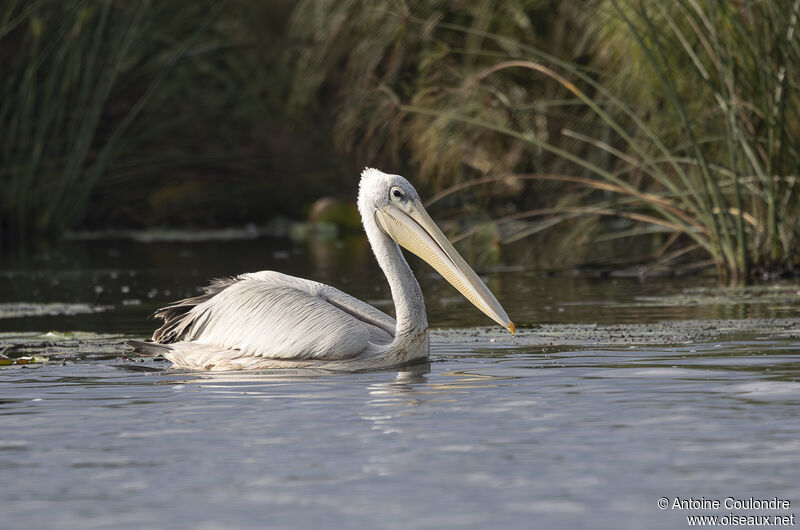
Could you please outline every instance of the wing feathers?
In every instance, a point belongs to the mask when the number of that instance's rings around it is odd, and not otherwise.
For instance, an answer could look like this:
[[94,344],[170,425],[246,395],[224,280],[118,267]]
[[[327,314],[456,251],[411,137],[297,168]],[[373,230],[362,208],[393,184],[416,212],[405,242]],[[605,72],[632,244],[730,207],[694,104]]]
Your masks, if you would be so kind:
[[169,343],[181,340],[186,327],[191,320],[187,317],[187,313],[195,307],[209,300],[229,286],[237,282],[239,278],[232,277],[215,279],[204,289],[204,294],[178,301],[171,305],[160,309],[154,313],[153,317],[164,319],[164,324],[153,333],[152,341],[160,343]]
[[220,349],[237,350],[237,356],[253,356],[276,359],[305,359],[336,360],[352,358],[366,350],[371,338],[390,342],[394,332],[394,320],[378,310],[329,286],[269,271],[262,271],[233,278],[218,280],[208,287],[202,295],[182,300],[157,312],[156,316],[166,319],[164,325],[153,334],[153,341],[161,343],[181,342],[181,356],[187,355],[187,342]]

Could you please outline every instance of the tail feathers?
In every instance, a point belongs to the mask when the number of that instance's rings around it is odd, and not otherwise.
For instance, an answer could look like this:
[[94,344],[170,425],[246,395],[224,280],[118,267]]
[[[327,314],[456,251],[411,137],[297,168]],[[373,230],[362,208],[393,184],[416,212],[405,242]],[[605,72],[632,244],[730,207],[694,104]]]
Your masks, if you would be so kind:
[[166,359],[172,362],[174,368],[184,368],[198,370],[211,370],[216,371],[249,368],[264,362],[263,358],[250,355],[243,355],[241,350],[193,342],[185,342],[181,341],[164,345],[157,346],[166,350],[163,354]]
[[156,311],[154,317],[164,319],[164,324],[154,332],[152,340],[161,343],[172,343],[187,338],[183,335],[192,325],[197,315],[192,313],[192,309],[206,302],[234,283],[240,281],[239,277],[215,279],[211,284],[204,288],[204,293],[198,296],[183,299]]
[[266,361],[261,357],[242,354],[240,350],[192,342],[179,342],[167,344],[161,344],[150,341],[129,340],[125,343],[133,348],[133,352],[145,356],[162,356],[173,363],[173,367],[200,370],[210,370],[219,371],[257,368]]

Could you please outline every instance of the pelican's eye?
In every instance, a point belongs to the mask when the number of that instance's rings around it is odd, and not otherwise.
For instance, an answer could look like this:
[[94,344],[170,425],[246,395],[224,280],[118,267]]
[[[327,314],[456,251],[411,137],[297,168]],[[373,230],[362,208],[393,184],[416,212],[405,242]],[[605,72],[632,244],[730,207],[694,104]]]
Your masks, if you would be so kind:
[[393,199],[395,200],[399,200],[401,201],[405,199],[405,194],[401,189],[397,187],[393,187],[390,192]]

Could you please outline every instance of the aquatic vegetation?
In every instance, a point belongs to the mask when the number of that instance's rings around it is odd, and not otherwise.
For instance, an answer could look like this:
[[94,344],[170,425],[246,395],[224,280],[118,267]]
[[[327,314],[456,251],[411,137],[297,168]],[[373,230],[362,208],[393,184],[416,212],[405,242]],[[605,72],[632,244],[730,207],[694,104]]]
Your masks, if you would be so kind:
[[[643,222],[671,228],[673,241],[679,233],[692,242],[670,253],[677,256],[697,247],[711,257],[720,276],[742,281],[752,268],[770,272],[795,265],[800,234],[796,221],[800,208],[796,187],[800,150],[800,99],[794,87],[800,83],[800,35],[797,28],[800,2],[763,2],[703,4],[686,0],[667,5],[656,2],[632,3],[612,0],[606,3],[610,12],[598,37],[611,42],[608,65],[619,72],[632,72],[634,83],[612,80],[601,86],[573,69],[575,76],[603,95],[602,104],[587,101],[579,89],[571,89],[613,132],[609,138],[565,132],[611,156],[613,171],[605,174],[592,169],[595,183],[622,187],[614,192],[633,198],[632,203],[647,207],[657,218]],[[621,36],[623,47],[613,41]]]
[[[122,159],[138,135],[134,132],[144,108],[158,90],[158,83],[140,87],[138,93],[131,91],[131,100],[121,109],[107,109],[113,89],[118,87],[119,81],[134,65],[144,68],[139,50],[148,47],[144,37],[153,27],[148,9],[126,8],[112,2],[75,2],[60,4],[53,2],[5,2],[0,13],[0,35],[3,55],[3,102],[0,110],[2,157],[0,180],[4,190],[0,207],[3,239],[23,240],[26,235],[46,233],[68,226],[82,213],[90,194],[101,175]],[[167,63],[174,62],[175,57],[164,56]]]
[[[742,282],[756,271],[765,274],[792,269],[799,261],[800,236],[797,168],[800,164],[800,34],[797,28],[800,2],[700,3],[688,0],[666,4],[654,1],[602,0],[586,3],[563,2],[554,10],[548,2],[526,1],[471,4],[424,2],[399,8],[365,0],[342,3],[303,2],[296,12],[295,29],[312,43],[301,57],[296,96],[307,97],[324,84],[335,91],[336,139],[366,159],[409,160],[411,174],[419,175],[448,199],[452,215],[476,217],[468,208],[482,207],[494,212],[500,243],[509,243],[563,225],[562,244],[549,247],[572,255],[597,239],[659,238],[649,257],[658,267],[682,258],[714,265],[720,277]],[[468,226],[460,237],[467,237],[476,229]],[[469,196],[453,211],[459,195]],[[614,217],[625,222],[615,225],[604,219]],[[601,220],[587,224],[579,218]]]
[[[664,345],[709,343],[715,340],[729,339],[734,336],[762,334],[766,336],[790,339],[800,337],[800,329],[797,318],[777,318],[771,319],[751,318],[747,319],[719,319],[664,321],[652,323],[636,323],[607,325],[587,324],[544,324],[523,328],[513,336],[507,336],[490,328],[454,329],[436,329],[431,332],[432,343],[491,343],[504,346],[603,346]],[[726,301],[732,306],[737,302]]]
[[254,189],[263,189],[269,182],[253,179],[230,186],[231,176],[258,172],[263,153],[253,154],[254,123],[266,124],[273,93],[263,89],[275,80],[277,70],[264,68],[274,30],[263,34],[270,13],[284,8],[281,3],[264,7],[251,2],[155,2],[133,3],[115,0],[13,1],[0,3],[0,188],[0,247],[53,237],[78,224],[106,227],[112,222],[144,227],[179,219],[186,223],[203,219],[220,199],[239,203],[238,210],[245,210]]
[[39,364],[52,362],[79,361],[94,361],[114,359],[127,360],[142,360],[137,356],[128,357],[123,346],[124,336],[117,334],[101,334],[89,332],[64,332],[52,331],[45,333],[38,333],[0,332],[0,366]]
[[[410,175],[424,190],[435,217],[449,219],[448,231],[476,262],[488,266],[511,262],[554,268],[595,263],[607,266],[647,261],[647,269],[714,267],[720,277],[735,281],[796,270],[800,261],[800,204],[797,169],[800,165],[800,0],[725,2],[630,0],[465,2],[426,0],[408,4],[373,0],[256,2],[251,0],[129,3],[119,0],[11,1],[0,4],[0,246],[57,235],[66,228],[216,226],[230,221],[264,223],[277,215],[299,216],[316,197],[335,195],[367,163]],[[313,184],[314,197],[298,197],[297,185]]]

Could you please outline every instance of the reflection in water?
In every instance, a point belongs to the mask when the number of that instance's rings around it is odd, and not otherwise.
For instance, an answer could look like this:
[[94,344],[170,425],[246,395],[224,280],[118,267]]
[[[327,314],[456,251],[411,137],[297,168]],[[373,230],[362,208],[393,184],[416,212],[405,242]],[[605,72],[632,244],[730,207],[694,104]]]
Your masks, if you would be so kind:
[[[319,369],[302,369],[249,370],[227,371],[193,371],[174,369],[169,372],[189,377],[182,382],[186,384],[220,384],[224,383],[243,384],[276,384],[306,382],[319,382],[324,381],[328,383],[335,382],[338,377],[347,382],[348,377],[358,377],[359,372],[341,372]],[[426,383],[425,374],[430,373],[430,362],[423,362],[405,366],[396,372],[395,381],[386,384],[398,385]],[[376,374],[384,374],[394,373],[393,369],[369,372]]]
[[418,392],[421,385],[425,385],[427,382],[426,374],[430,374],[431,362],[424,362],[407,366],[397,372],[395,380],[391,382],[385,382],[373,383],[367,387],[370,395],[375,396],[382,396],[377,400],[371,400],[367,402],[373,404],[387,402],[386,397],[408,397],[412,396]]
[[411,388],[411,385],[422,384],[427,382],[425,375],[430,373],[431,369],[431,363],[426,361],[426,362],[419,363],[407,366],[402,370],[398,371],[394,385],[398,388]]

